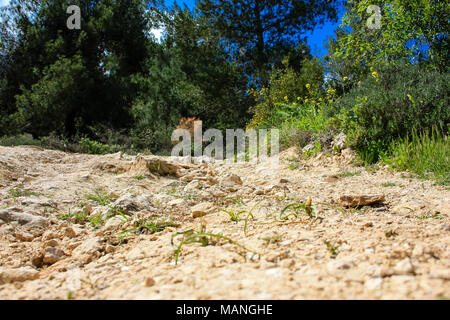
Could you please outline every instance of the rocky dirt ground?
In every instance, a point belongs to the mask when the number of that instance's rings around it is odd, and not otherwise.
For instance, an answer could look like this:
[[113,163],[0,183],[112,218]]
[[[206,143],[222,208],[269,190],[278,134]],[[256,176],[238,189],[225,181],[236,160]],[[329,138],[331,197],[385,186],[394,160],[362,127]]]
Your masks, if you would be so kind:
[[[365,168],[352,165],[353,154],[347,150],[332,156],[320,155],[314,159],[302,160],[291,150],[283,151],[278,171],[264,164],[234,164],[212,163],[205,158],[190,159],[117,154],[102,156],[71,154],[32,147],[0,148],[0,299],[445,299],[450,297],[450,192],[448,188],[413,178],[406,172],[392,172],[387,167]],[[354,208],[345,206],[356,196],[374,196],[375,203]]]

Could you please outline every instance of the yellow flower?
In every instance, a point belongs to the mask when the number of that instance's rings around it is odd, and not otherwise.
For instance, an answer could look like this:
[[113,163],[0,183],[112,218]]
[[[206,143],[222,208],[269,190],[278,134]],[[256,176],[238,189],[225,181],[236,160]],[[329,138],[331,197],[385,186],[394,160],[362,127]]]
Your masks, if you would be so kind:
[[308,103],[309,99],[305,99],[305,103]]
[[343,79],[344,81],[348,80],[348,77],[345,76]]
[[372,75],[374,78],[378,78],[378,74],[375,70],[373,73],[372,71]]
[[288,101],[288,96],[285,96],[284,99],[286,101]]
[[301,97],[297,97],[297,100],[300,101],[301,99]]
[[374,70],[374,68],[372,67],[370,67],[370,71],[373,72]]
[[306,84],[306,88],[309,89],[310,88],[310,84],[308,84],[310,83]]

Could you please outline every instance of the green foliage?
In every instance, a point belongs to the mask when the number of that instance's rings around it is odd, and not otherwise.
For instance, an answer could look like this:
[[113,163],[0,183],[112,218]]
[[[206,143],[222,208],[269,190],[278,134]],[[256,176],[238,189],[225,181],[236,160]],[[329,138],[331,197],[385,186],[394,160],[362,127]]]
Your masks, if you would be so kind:
[[384,65],[376,68],[373,74],[341,99],[338,104],[341,109],[337,118],[341,119],[341,124],[346,132],[351,146],[355,148],[363,160],[367,163],[375,162],[381,157],[385,156],[390,143],[397,138],[409,136],[414,130],[421,131],[430,130],[434,126],[450,122],[449,95],[450,90],[449,85],[450,77],[448,73],[442,74],[436,71],[424,70],[421,66],[401,64],[388,66]]
[[85,91],[90,82],[87,71],[80,56],[74,56],[72,59],[62,58],[43,71],[42,78],[29,89],[24,89],[21,95],[16,96],[18,111],[17,116],[22,120],[27,132],[37,135],[47,135],[52,132],[65,133],[65,127],[74,110],[79,107],[78,105],[79,101],[74,93]]
[[66,0],[42,1],[14,0],[2,13],[1,19],[7,21],[0,29],[1,37],[8,40],[5,44],[5,64],[1,64],[0,73],[4,90],[0,89],[0,101],[3,110],[7,110],[6,115],[0,117],[5,127],[0,128],[0,133],[11,134],[15,131],[32,133],[36,137],[47,135],[52,131],[70,138],[89,133],[88,126],[104,124],[114,128],[130,125],[129,109],[131,100],[135,95],[135,89],[129,80],[130,76],[140,71],[141,63],[146,55],[147,40],[145,34],[146,21],[142,0],[130,0],[123,2],[108,0],[96,1],[80,0],[75,3],[80,6],[82,13],[82,31],[69,30],[65,27],[67,18],[66,10],[67,4]]
[[[318,59],[303,60],[301,64],[301,71],[297,73],[289,63],[287,56],[283,61],[283,67],[274,70],[270,75],[269,85],[258,90],[250,88],[249,92],[255,99],[257,105],[252,108],[254,115],[249,127],[269,127],[279,125],[284,119],[282,118],[299,116],[301,109],[296,105],[311,95],[315,97],[320,94],[320,88],[323,82],[323,70]],[[293,109],[288,110],[291,102]]]
[[73,212],[69,209],[67,214],[59,214],[58,217],[61,220],[68,220],[72,221],[76,223],[83,224],[87,222],[89,218],[89,216],[87,208],[82,208],[84,209]]
[[305,156],[311,156],[327,147],[336,132],[334,121],[326,115],[328,110],[335,100],[335,90],[324,91],[323,86],[323,70],[318,59],[303,60],[299,73],[290,67],[286,57],[283,68],[274,70],[271,75],[269,86],[258,90],[249,90],[258,103],[253,109],[254,116],[248,127],[265,128],[276,127],[280,129],[280,143],[282,148],[295,146],[300,150],[309,144],[313,146],[306,151]]
[[151,234],[158,233],[163,231],[169,227],[179,227],[179,225],[170,221],[165,221],[167,220],[162,221],[157,219],[140,219],[135,221],[133,227],[119,232],[120,238],[120,242],[123,242],[125,238],[132,236],[134,234]]
[[235,222],[239,221],[239,216],[243,215],[241,214],[246,214],[251,217],[253,218],[253,214],[252,216],[251,212],[245,211],[239,211],[239,212],[232,210],[219,209],[219,211],[221,211],[227,213],[230,217],[231,221]]
[[[448,4],[444,1],[422,0],[414,1],[390,0],[349,0],[346,5],[346,11],[341,25],[336,32],[336,40],[330,41],[328,61],[333,80],[333,87],[340,87],[343,77],[347,76],[354,86],[359,80],[363,80],[370,73],[369,68],[383,62],[393,63],[415,61],[447,73],[449,66],[449,23]],[[378,5],[381,10],[381,29],[369,29],[366,24],[371,14],[365,12],[370,5]],[[428,46],[430,51],[423,50],[423,46]]]
[[305,212],[309,218],[315,218],[316,216],[310,203],[294,203],[290,204],[281,210],[279,220],[288,220],[293,215],[296,219],[301,212]]
[[397,186],[397,184],[392,182],[385,182],[387,183],[383,183],[382,186],[385,187],[392,187]]
[[325,244],[328,250],[332,256],[336,256],[338,253],[339,245],[332,243],[328,241],[325,241]]
[[[212,24],[223,36],[224,40],[228,42],[230,52],[249,75],[253,75],[253,80],[267,86],[271,66],[279,63],[288,52],[293,53],[293,48],[304,40],[302,36],[305,30],[311,30],[317,25],[327,20],[336,20],[336,3],[325,0],[310,1],[306,4],[293,0],[258,0],[242,1],[228,0],[224,1],[216,0],[201,0],[199,4],[199,8]],[[306,53],[302,50],[297,53],[297,59]]]
[[420,216],[416,216],[416,218],[423,220],[430,219],[442,220],[443,218],[439,212],[431,213],[433,212],[428,211],[428,212]]
[[247,111],[252,102],[250,98],[245,95],[247,80],[242,71],[234,63],[229,61],[224,47],[217,32],[211,28],[204,17],[188,10],[175,7],[170,14],[172,18],[167,28],[164,40],[159,46],[152,46],[153,54],[146,59],[142,73],[132,76],[132,81],[139,89],[139,93],[133,102],[131,110],[135,124],[132,133],[136,138],[136,145],[141,148],[148,148],[152,150],[171,149],[171,133],[182,117],[196,117],[202,119],[204,128],[214,128],[223,129],[233,127],[244,127],[248,118]]
[[417,174],[423,178],[434,178],[439,184],[446,185],[450,185],[450,141],[448,136],[443,136],[440,129],[434,128],[431,133],[426,132],[420,133],[414,132],[411,138],[407,137],[395,141],[390,145],[391,157],[383,160],[395,168],[401,170],[409,170]]
[[174,238],[181,237],[181,239],[179,243],[174,251],[175,264],[177,264],[183,246],[189,244],[198,243],[205,247],[211,245],[217,245],[219,241],[224,241],[237,247],[239,251],[235,252],[245,258],[246,258],[245,253],[250,252],[256,254],[260,254],[253,250],[248,248],[236,241],[226,236],[219,234],[207,233],[203,226],[199,231],[194,230],[190,230],[173,234],[171,238],[171,242],[172,246],[175,246]]
[[94,141],[88,138],[82,138],[79,142],[79,148],[80,152],[90,154],[109,154],[117,152],[121,150],[121,147],[118,145],[109,145],[101,143],[97,141]]
[[91,200],[96,202],[100,205],[103,206],[107,205],[111,202],[114,197],[113,195],[106,192],[103,189],[99,188],[95,190],[93,194],[87,194],[86,197],[87,200]]
[[24,197],[35,196],[37,197],[42,195],[41,193],[35,192],[29,190],[25,190],[21,184],[19,187],[13,188],[9,190],[10,195],[16,198],[19,197]]
[[18,134],[20,135],[10,136],[5,136],[0,138],[0,145],[3,146],[13,146],[28,145],[41,146],[42,144],[41,140],[35,139],[31,136],[33,135],[27,134]]
[[348,177],[358,176],[362,174],[362,171],[345,171],[347,172],[340,173],[336,176],[343,178]]

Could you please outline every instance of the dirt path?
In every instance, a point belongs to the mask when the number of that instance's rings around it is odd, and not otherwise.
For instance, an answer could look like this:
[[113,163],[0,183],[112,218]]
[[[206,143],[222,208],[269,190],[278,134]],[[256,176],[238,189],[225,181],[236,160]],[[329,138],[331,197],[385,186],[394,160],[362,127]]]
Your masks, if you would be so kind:
[[[207,159],[197,159],[195,164],[172,158],[131,156],[119,154],[100,156],[72,154],[29,147],[0,148],[0,299],[339,299],[431,299],[450,298],[450,192],[448,187],[434,186],[432,182],[409,178],[408,173],[391,172],[385,167],[371,171],[351,165],[352,155],[347,149],[340,155],[328,157],[323,155],[307,161],[299,160],[291,150],[283,152],[279,170],[275,171],[264,165],[203,163]],[[384,202],[358,209],[346,209],[341,206],[340,197],[362,195],[385,196]],[[182,245],[176,265],[174,251],[183,239],[201,242]],[[312,206],[305,205],[311,196]],[[232,221],[232,212],[238,216]]]

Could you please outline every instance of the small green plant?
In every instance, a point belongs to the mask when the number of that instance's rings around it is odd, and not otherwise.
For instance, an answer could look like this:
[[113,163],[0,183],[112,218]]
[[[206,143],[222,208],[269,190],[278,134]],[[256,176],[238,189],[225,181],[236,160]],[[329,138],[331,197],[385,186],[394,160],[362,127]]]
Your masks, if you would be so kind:
[[392,230],[388,231],[385,233],[385,235],[387,238],[392,238],[398,235],[398,233]]
[[128,221],[128,217],[129,218],[125,213],[125,211],[123,208],[119,207],[114,207],[110,205],[107,206],[111,209],[109,209],[106,215],[105,220],[109,220],[111,218],[116,216],[120,216],[122,221],[124,222]]
[[289,169],[294,170],[299,168],[300,166],[299,162],[297,161],[293,162],[291,162],[288,167]]
[[312,145],[311,143],[311,148],[307,149],[304,150],[302,156],[303,154],[303,158],[307,159],[315,156],[322,151],[322,147],[320,143],[320,141],[316,140]]
[[105,221],[102,216],[101,212],[98,212],[97,214],[89,216],[87,219],[88,223],[89,221],[90,226],[96,229],[104,223]]
[[176,266],[183,246],[189,244],[198,243],[205,247],[211,245],[215,245],[222,240],[228,243],[235,245],[240,251],[233,251],[245,258],[246,260],[246,252],[250,252],[259,255],[259,253],[246,247],[232,239],[226,236],[219,234],[207,233],[204,226],[202,226],[200,231],[193,230],[193,229],[173,234],[171,238],[171,245],[175,247],[174,239],[178,237],[182,237],[179,243],[174,251],[174,257]]
[[348,172],[343,172],[336,175],[341,178],[356,176],[360,176],[362,173],[362,171],[346,171]]
[[433,213],[430,211],[426,212],[428,213],[421,215],[423,216],[417,216],[415,217],[422,220],[431,219],[442,220],[442,217],[440,213],[441,212],[437,212]]
[[332,242],[326,241],[325,242],[325,243],[329,252],[330,252],[332,256],[336,256],[338,253],[338,251],[339,245],[331,243]]
[[261,238],[261,240],[265,241],[267,245],[275,243],[278,243],[282,241],[283,235],[275,235],[277,236],[273,236]]
[[94,191],[94,194],[90,194],[86,195],[86,199],[89,200],[97,202],[100,205],[105,206],[109,204],[112,201],[113,197],[111,194],[109,194],[102,189],[100,188],[99,188]]
[[72,221],[76,223],[83,224],[87,222],[89,217],[88,212],[86,208],[85,208],[80,211],[73,212],[69,209],[67,214],[60,214],[58,215],[58,219],[63,220],[68,220]]
[[383,183],[382,186],[385,187],[390,187],[397,186],[397,184],[392,182],[385,182],[387,183]]
[[14,198],[23,197],[35,196],[38,197],[44,195],[40,193],[27,190],[26,191],[22,185],[20,185],[15,188],[10,189],[9,191],[10,195],[14,197]]
[[178,193],[178,189],[177,185],[170,185],[168,189],[166,190],[166,194],[171,196],[177,199],[183,199],[197,202],[198,200],[195,195],[189,194]]
[[143,175],[136,175],[132,177],[133,179],[140,180],[144,180],[146,177]]
[[68,220],[77,223],[82,224],[89,223],[89,225],[95,229],[102,225],[111,218],[116,216],[120,216],[122,221],[127,222],[129,217],[125,215],[123,208],[117,207],[113,207],[108,205],[110,209],[109,209],[104,218],[101,212],[99,212],[93,215],[89,215],[89,211],[88,207],[84,207],[83,209],[73,212],[69,209],[68,214],[59,214],[58,217],[61,220]]
[[156,219],[141,219],[134,222],[134,226],[132,228],[124,230],[118,233],[120,236],[119,241],[122,243],[125,238],[130,236],[134,233],[135,234],[151,234],[158,233],[163,231],[169,227],[179,227],[179,224],[175,223],[171,221],[159,221]]
[[308,216],[310,218],[315,218],[315,215],[313,209],[311,205],[311,199],[310,199],[305,203],[292,203],[288,205],[281,210],[279,218],[281,221],[290,219],[288,218],[292,216],[296,218],[298,217],[300,213],[305,212]]
[[243,214],[246,214],[252,218],[254,218],[252,213],[248,211],[241,211],[237,212],[233,210],[230,210],[220,209],[218,210],[227,213],[230,217],[231,221],[236,222],[239,220],[239,216]]

